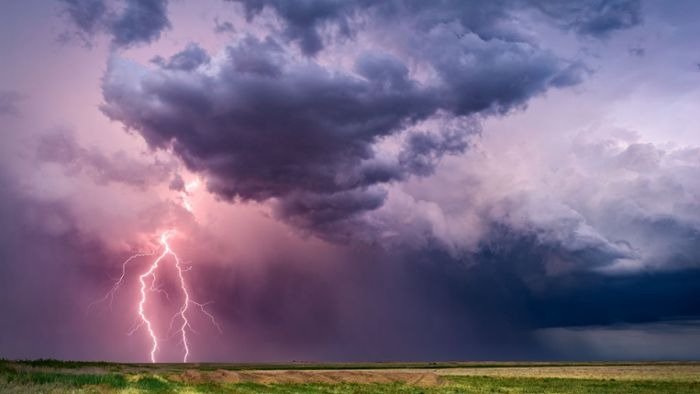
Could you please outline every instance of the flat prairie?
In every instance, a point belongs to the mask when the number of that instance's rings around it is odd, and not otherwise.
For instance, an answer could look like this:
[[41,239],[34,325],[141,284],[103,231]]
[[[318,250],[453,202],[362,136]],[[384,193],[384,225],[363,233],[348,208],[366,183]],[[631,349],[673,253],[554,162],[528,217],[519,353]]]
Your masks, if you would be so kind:
[[203,392],[224,393],[700,393],[700,362],[611,363],[454,362],[444,363],[346,363],[238,364],[124,364],[100,362],[79,362],[48,360],[9,361],[3,359],[0,363],[0,392],[30,393],[61,393],[65,392],[108,393],[172,392],[193,393]]

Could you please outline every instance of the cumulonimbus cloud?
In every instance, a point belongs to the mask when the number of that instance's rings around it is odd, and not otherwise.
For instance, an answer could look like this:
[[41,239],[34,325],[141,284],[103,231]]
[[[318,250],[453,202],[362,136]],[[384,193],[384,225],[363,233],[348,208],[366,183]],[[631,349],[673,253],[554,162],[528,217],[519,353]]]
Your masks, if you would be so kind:
[[475,0],[442,0],[430,2],[393,0],[377,2],[365,0],[314,0],[298,3],[281,0],[226,0],[242,4],[248,18],[252,19],[267,9],[273,10],[285,23],[283,34],[288,40],[296,42],[305,54],[314,55],[324,48],[324,28],[333,27],[340,36],[351,36],[354,32],[352,27],[353,19],[360,15],[365,16],[369,13],[390,23],[400,23],[409,15],[414,16],[422,28],[431,29],[437,24],[457,21],[482,38],[489,39],[514,34],[512,30],[503,28],[504,23],[514,19],[512,12],[524,9],[534,9],[551,18],[554,23],[566,29],[570,29],[581,35],[601,38],[609,36],[612,32],[634,26],[641,22],[641,4],[639,0],[585,0],[574,2],[564,2],[553,0],[531,0],[527,1],[499,0],[486,2]]
[[[529,99],[552,88],[564,87],[578,83],[586,69],[580,64],[560,57],[524,36],[515,25],[506,25],[516,17],[509,7],[439,4],[432,6],[402,6],[397,15],[384,7],[369,10],[362,28],[340,21],[340,13],[323,23],[339,23],[350,35],[392,35],[397,39],[389,44],[342,54],[354,65],[348,68],[296,54],[294,49],[272,32],[266,39],[243,36],[212,58],[194,44],[167,60],[158,58],[159,69],[150,69],[118,59],[112,62],[103,84],[105,114],[142,134],[152,148],[172,149],[191,170],[207,174],[210,190],[227,199],[276,200],[278,215],[313,229],[318,223],[339,222],[382,206],[382,185],[414,175],[427,175],[443,155],[462,152],[466,147],[466,138],[479,130],[468,121],[458,130],[446,124],[456,120],[507,113],[526,104]],[[398,154],[387,155],[377,145],[397,136],[405,136]],[[491,29],[470,13],[476,9],[496,25],[501,21],[506,27]],[[431,135],[415,129],[427,121],[436,125]],[[396,19],[396,30],[387,21]],[[323,50],[331,52],[341,49],[327,47]]]

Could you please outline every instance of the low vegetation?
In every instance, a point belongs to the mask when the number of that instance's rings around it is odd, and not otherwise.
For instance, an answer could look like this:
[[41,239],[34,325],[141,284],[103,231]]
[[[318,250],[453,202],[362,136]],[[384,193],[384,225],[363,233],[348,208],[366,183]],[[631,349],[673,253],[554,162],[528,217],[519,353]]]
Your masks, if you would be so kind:
[[54,360],[14,361],[0,361],[0,392],[60,393],[64,392],[109,393],[171,392],[196,393],[452,393],[700,393],[700,364],[694,363],[559,364],[547,363],[524,364],[520,363],[374,364],[328,364],[325,369],[322,364],[263,365],[185,364],[131,364],[66,362]]

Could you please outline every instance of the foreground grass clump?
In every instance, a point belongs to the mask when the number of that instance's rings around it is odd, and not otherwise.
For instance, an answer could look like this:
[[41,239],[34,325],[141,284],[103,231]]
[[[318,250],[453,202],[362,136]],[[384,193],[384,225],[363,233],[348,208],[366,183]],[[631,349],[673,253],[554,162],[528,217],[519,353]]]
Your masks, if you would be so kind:
[[111,388],[126,388],[128,384],[126,376],[118,374],[69,374],[57,372],[31,371],[15,371],[9,372],[4,369],[1,373],[1,380],[7,387],[18,386],[25,386],[48,385],[70,388],[79,388],[85,386],[105,386]]
[[76,391],[82,389],[86,391],[93,391],[98,388],[104,390],[117,392],[132,388],[147,392],[165,392],[172,391],[177,388],[175,384],[156,376],[131,376],[119,373],[80,373],[77,367],[64,367],[77,370],[69,372],[57,370],[47,370],[46,363],[35,363],[29,368],[21,368],[22,364],[14,365],[0,360],[0,392],[11,391],[44,392]]

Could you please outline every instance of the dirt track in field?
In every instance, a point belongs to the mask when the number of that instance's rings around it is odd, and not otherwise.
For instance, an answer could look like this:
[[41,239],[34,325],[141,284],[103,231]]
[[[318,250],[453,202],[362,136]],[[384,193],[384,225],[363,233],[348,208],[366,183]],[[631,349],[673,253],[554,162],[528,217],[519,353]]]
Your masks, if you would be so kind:
[[281,384],[300,383],[326,383],[330,384],[339,383],[403,383],[421,386],[435,386],[441,384],[443,379],[436,372],[413,370],[409,371],[381,370],[282,370],[260,371],[229,371],[225,370],[209,371],[202,371],[190,369],[181,373],[168,376],[170,380],[186,383],[197,383],[214,382],[237,383]]

